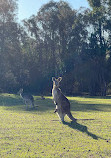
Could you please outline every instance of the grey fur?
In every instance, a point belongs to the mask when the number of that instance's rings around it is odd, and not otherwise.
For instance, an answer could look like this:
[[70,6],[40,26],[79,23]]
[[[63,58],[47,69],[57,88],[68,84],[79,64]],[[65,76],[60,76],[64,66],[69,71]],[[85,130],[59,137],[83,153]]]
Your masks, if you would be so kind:
[[62,79],[62,77],[59,77],[57,80],[54,76],[52,79],[53,83],[53,87],[52,92],[53,99],[56,106],[56,108],[54,112],[55,113],[57,113],[61,121],[64,122],[64,116],[67,115],[72,121],[76,121],[76,120],[72,115],[70,111],[70,103],[69,101],[64,95],[61,91],[60,87],[59,89],[59,84]]
[[34,104],[34,99],[32,95],[24,93],[22,88],[21,88],[18,93],[22,98],[27,106],[28,108],[28,105],[35,107]]

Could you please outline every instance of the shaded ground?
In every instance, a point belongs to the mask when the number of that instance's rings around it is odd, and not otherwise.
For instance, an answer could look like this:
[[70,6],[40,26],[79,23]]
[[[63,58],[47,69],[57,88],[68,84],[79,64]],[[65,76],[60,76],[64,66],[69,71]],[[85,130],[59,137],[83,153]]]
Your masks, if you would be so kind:
[[[69,101],[70,99],[71,107],[71,111],[80,111],[84,112],[89,111],[98,111],[111,112],[111,101],[110,97],[100,98],[88,97],[90,98],[78,97],[73,97],[73,99],[72,101],[72,97],[68,97]],[[8,94],[1,94],[0,97],[0,106],[6,106],[8,110],[9,105],[10,106],[14,107],[13,108],[13,110],[23,110],[27,109],[24,107],[26,107],[22,99],[22,97],[21,99],[18,95]],[[37,110],[41,111],[54,110],[55,106],[53,102],[52,97],[45,97],[45,100],[42,100],[41,97],[37,96],[33,97],[35,98],[35,104],[36,108],[35,109],[31,108],[30,107],[29,111],[32,110]]]

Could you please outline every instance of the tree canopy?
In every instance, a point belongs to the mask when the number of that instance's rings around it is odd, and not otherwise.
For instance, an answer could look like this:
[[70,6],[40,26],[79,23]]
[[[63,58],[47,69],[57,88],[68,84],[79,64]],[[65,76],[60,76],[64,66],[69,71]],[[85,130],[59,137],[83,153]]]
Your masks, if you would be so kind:
[[69,95],[78,95],[86,93],[90,95],[105,95],[110,92],[111,78],[111,28],[110,26],[111,22],[111,12],[108,11],[111,9],[111,0],[88,0],[90,8],[81,8],[77,10],[72,9],[68,3],[64,1],[54,2],[56,1],[50,1],[42,6],[39,10],[36,15],[32,15],[29,19],[24,19],[21,26],[17,21],[17,4],[16,0],[0,0],[0,81],[1,83],[0,88],[1,92],[16,92],[21,87],[28,91],[29,90],[39,95],[43,94],[50,95],[51,91],[52,83],[51,79],[54,75],[56,77],[61,76],[63,77],[62,88],[65,93]]

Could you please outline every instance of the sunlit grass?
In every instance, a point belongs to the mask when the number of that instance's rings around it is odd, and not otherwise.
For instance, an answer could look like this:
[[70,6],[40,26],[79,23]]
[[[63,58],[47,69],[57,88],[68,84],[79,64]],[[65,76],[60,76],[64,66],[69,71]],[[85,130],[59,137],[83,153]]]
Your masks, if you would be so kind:
[[111,158],[111,99],[94,98],[74,97],[68,97],[71,103],[71,110],[74,117],[78,119],[76,123],[71,123],[70,119],[66,115],[65,120],[66,122],[63,124],[59,122],[57,115],[53,113],[55,107],[52,100],[52,97],[48,97],[47,96],[45,100],[41,100],[39,96],[34,96],[37,107],[34,109],[26,109],[26,108],[22,100],[19,96],[11,94],[1,94],[0,97],[0,157],[5,158],[35,158],[43,158],[41,157],[48,158],[63,158],[61,157],[70,158]]

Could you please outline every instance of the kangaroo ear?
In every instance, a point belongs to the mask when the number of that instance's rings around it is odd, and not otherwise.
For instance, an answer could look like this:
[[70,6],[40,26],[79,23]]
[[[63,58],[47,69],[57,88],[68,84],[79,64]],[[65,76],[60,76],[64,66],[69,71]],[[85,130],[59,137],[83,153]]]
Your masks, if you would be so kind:
[[58,79],[59,83],[62,79],[62,77],[59,77]]
[[55,81],[55,77],[52,77],[52,81]]

